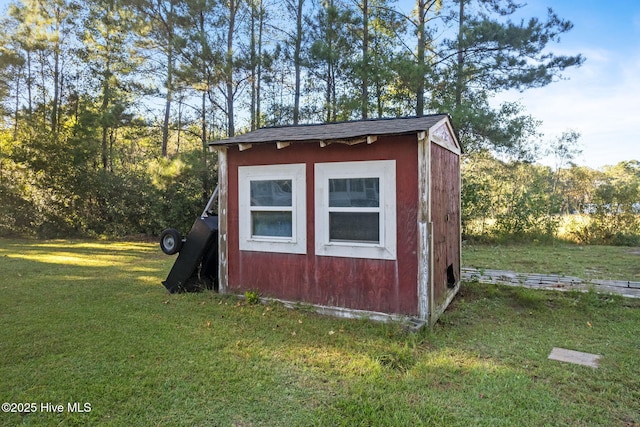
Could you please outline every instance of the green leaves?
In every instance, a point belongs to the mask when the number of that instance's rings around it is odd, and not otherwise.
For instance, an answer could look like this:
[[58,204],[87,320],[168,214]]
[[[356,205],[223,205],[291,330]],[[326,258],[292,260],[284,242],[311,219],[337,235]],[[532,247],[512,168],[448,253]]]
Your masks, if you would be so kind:
[[500,161],[486,151],[468,155],[463,164],[462,220],[464,235],[481,239],[543,239],[548,240],[559,238],[587,244],[640,245],[640,163],[636,161],[622,162],[599,171],[570,164],[571,153],[576,150],[574,145],[577,134],[567,131],[553,146],[557,155],[556,168],[518,161]]
[[[566,68],[581,64],[583,57],[555,55],[550,48],[572,25],[551,11],[544,18],[512,19],[522,6],[511,0],[417,1],[417,14],[406,15],[390,0],[359,0],[355,2],[289,0],[286,6],[267,1],[161,0],[96,0],[90,4],[69,0],[17,0],[0,23],[0,130],[11,148],[2,152],[3,170],[11,170],[15,197],[37,209],[56,205],[61,217],[84,232],[102,232],[105,228],[90,219],[84,201],[92,197],[88,181],[108,195],[119,184],[155,207],[152,194],[176,198],[184,212],[198,211],[202,193],[210,193],[216,175],[206,148],[209,141],[266,124],[271,125],[450,112],[467,153],[491,152],[512,159],[529,162],[537,156],[538,122],[517,104],[492,105],[491,98],[501,90],[535,88],[556,80]],[[172,157],[195,167],[167,176],[155,172],[158,156],[167,158],[167,171],[172,171]],[[176,220],[179,214],[163,205],[167,223]],[[139,221],[117,218],[139,230]],[[98,178],[100,168],[112,176]]]
[[439,55],[441,59],[437,69],[438,83],[444,90],[432,98],[431,108],[448,110],[452,115],[456,126],[462,130],[463,145],[470,150],[487,148],[518,158],[532,158],[532,151],[526,146],[537,134],[538,121],[522,112],[522,107],[512,104],[506,104],[496,109],[489,105],[488,100],[497,93],[512,89],[523,91],[527,89],[545,86],[560,78],[562,72],[569,67],[581,65],[585,59],[580,55],[556,55],[550,49],[551,43],[558,42],[560,36],[572,28],[571,22],[560,18],[549,8],[546,21],[535,17],[515,23],[509,18],[524,6],[509,0],[460,0],[458,10],[454,11],[458,22],[457,37],[445,41]]

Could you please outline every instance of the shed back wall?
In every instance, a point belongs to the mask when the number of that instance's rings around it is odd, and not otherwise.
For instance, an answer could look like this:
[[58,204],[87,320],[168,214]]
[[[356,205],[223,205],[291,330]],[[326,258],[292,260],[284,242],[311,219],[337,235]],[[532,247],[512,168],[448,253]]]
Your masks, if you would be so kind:
[[[241,293],[247,290],[257,290],[264,296],[309,303],[366,310],[413,315],[417,314],[417,180],[418,172],[416,135],[396,137],[380,137],[377,142],[370,145],[364,143],[352,146],[335,144],[322,148],[316,143],[297,143],[283,149],[277,149],[275,144],[254,145],[251,149],[241,152],[234,146],[228,150],[228,290],[233,293]],[[397,260],[381,260],[319,256],[315,256],[314,219],[314,164],[328,162],[367,161],[365,160],[396,160]],[[240,251],[238,237],[238,166],[285,164],[306,163],[307,255]]]
[[459,155],[452,152],[436,144],[431,144],[431,213],[433,225],[433,282],[434,303],[436,307],[441,305],[446,300],[449,287],[447,273],[448,266],[452,265],[456,281],[460,281],[460,192]]

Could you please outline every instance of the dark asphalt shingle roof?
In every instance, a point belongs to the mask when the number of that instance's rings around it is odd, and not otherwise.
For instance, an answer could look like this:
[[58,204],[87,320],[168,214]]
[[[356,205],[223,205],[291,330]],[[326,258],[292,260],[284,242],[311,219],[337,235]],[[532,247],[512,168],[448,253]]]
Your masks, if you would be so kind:
[[443,114],[435,114],[419,117],[365,120],[335,123],[264,128],[227,139],[211,142],[210,145],[231,145],[247,143],[292,142],[308,142],[338,140],[346,140],[366,136],[393,135],[401,135],[427,130],[449,115]]

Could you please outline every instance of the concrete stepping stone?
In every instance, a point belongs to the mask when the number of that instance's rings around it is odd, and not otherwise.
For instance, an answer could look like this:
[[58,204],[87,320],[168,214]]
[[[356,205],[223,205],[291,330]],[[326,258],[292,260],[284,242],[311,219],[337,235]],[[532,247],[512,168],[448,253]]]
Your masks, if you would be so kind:
[[601,357],[601,355],[586,353],[577,351],[554,347],[549,355],[548,359],[553,360],[587,366],[594,368],[597,368],[599,365],[599,360]]

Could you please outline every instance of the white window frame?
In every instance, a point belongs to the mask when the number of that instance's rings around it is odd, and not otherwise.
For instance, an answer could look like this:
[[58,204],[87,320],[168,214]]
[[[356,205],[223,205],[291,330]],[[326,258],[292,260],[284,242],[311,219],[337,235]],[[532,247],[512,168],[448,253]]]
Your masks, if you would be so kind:
[[[306,254],[307,250],[306,245],[306,164],[279,164],[281,165],[238,166],[238,197],[239,209],[238,213],[239,225],[239,249],[243,251],[251,251],[285,253]],[[250,194],[250,181],[262,181],[265,180],[292,180],[292,237],[253,236]]]
[[[319,256],[327,256],[395,260],[397,256],[396,205],[396,160],[378,160],[370,161],[319,163],[315,164],[315,253]],[[380,242],[376,243],[340,241],[329,241],[329,214],[330,210],[329,205],[329,179],[378,178],[380,187],[380,204],[379,208],[380,220]],[[362,208],[363,212],[370,211],[370,208]]]

